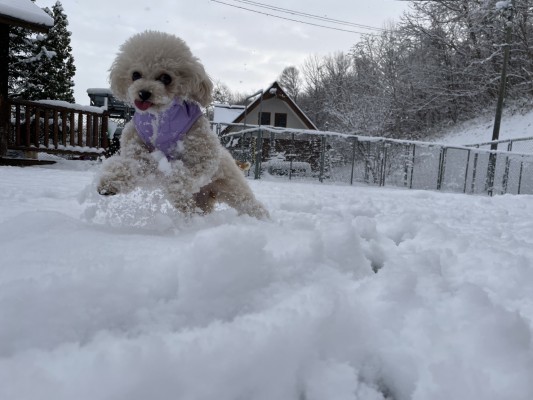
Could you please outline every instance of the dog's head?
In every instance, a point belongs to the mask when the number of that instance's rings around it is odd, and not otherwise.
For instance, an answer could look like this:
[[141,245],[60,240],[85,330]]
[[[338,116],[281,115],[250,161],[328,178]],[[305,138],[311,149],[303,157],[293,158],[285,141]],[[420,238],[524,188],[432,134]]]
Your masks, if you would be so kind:
[[126,41],[121,47],[110,69],[110,77],[111,89],[116,97],[132,104],[138,109],[156,113],[163,109],[177,96],[186,99],[191,99],[206,107],[212,100],[211,94],[213,85],[204,68],[197,58],[193,56],[189,48],[183,40],[173,35],[161,32],[151,31],[147,31],[135,35]]

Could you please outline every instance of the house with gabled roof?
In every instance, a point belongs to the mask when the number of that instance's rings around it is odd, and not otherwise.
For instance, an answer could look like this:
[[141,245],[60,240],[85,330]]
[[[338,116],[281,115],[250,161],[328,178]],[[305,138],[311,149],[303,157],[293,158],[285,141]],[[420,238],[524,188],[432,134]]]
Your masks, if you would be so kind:
[[[318,130],[315,125],[281,86],[277,81],[260,93],[251,104],[241,110],[231,123],[234,124],[241,124],[245,126],[253,125],[270,126],[284,128],[312,130]],[[242,129],[244,127],[238,126],[229,126],[221,132],[223,134]]]
[[[213,121],[215,125],[219,123],[228,124],[219,131],[221,136],[229,135],[233,138],[227,146],[237,159],[249,161],[253,164],[256,164],[255,155],[261,153],[261,162],[264,166],[269,165],[269,173],[276,169],[280,174],[285,172],[289,163],[293,169],[295,164],[306,173],[318,169],[320,149],[320,137],[312,134],[308,131],[318,131],[317,127],[287,93],[278,82],[274,82],[267,88],[257,93],[257,97],[246,107],[241,110],[232,121],[218,121],[215,116]],[[239,136],[240,131],[252,129],[265,128],[276,129],[275,133],[265,131],[260,137],[260,141],[256,138],[251,138],[256,134],[250,133]]]

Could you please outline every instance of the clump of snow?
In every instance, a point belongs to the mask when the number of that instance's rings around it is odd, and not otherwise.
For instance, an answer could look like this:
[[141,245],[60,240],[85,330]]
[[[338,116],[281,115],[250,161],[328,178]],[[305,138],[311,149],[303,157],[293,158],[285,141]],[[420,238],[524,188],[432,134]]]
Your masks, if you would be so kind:
[[72,169],[72,162],[37,168],[0,167],[0,254],[0,398],[57,400],[142,399],[243,399],[472,400],[530,400],[533,395],[533,293],[533,202],[531,196],[500,196],[492,198],[431,192],[273,181],[250,181],[251,187],[273,216],[270,221],[258,221],[221,206],[211,216],[186,218],[175,211],[159,190],[139,189],[130,194],[107,197],[96,196],[93,179],[100,165]]
[[498,11],[505,10],[511,8],[512,8],[512,2],[509,0],[505,0],[507,1],[500,1],[496,2],[495,7],[496,10]]
[[164,174],[168,176],[172,173],[172,167],[171,163],[163,152],[159,150],[157,150],[153,152],[152,151],[151,155],[155,160],[158,164],[158,170]]

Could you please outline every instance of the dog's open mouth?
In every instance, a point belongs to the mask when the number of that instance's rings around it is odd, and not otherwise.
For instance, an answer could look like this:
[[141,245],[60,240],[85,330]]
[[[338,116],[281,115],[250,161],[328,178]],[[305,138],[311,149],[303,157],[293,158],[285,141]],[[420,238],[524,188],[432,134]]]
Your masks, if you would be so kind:
[[136,100],[134,101],[135,105],[139,110],[144,111],[151,107],[153,104],[152,102],[146,101]]

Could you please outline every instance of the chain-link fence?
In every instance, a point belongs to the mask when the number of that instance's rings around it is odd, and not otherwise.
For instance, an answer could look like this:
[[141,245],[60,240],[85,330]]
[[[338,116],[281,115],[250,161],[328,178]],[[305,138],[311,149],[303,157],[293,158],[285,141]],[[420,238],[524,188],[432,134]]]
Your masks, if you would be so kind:
[[[533,194],[533,153],[533,141],[516,140],[504,150],[491,151],[489,142],[487,150],[483,144],[478,147],[446,146],[440,144],[349,135],[328,132],[308,131],[262,127],[256,127],[223,135],[220,139],[237,160],[250,162],[252,166],[249,173],[257,179],[265,176],[288,179],[311,179],[335,183],[352,184],[361,183],[379,186],[396,186],[410,188],[481,194]],[[527,150],[526,143],[532,144],[531,151]]]

